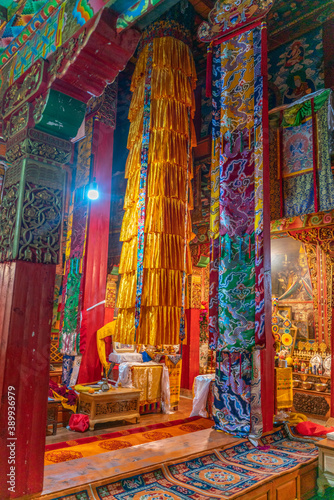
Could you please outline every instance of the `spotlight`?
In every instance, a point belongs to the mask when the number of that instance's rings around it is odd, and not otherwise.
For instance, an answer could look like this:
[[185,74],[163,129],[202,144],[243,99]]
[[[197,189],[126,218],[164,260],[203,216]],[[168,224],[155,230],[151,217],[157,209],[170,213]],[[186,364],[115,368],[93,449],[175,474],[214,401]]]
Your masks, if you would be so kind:
[[96,178],[94,176],[93,180],[94,181],[90,183],[87,196],[91,200],[96,200],[100,197],[99,196],[98,186],[96,182]]

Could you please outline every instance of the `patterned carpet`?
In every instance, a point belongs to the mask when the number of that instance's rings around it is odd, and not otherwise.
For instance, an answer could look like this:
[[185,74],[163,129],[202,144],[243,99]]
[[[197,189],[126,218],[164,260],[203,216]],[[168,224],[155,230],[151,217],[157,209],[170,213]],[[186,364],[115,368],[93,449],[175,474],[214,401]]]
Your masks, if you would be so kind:
[[305,444],[294,441],[289,441],[283,431],[279,430],[262,438],[259,448],[255,448],[246,440],[240,444],[221,450],[214,450],[172,463],[168,463],[150,468],[136,474],[131,473],[113,480],[107,478],[101,482],[91,484],[86,488],[77,489],[58,496],[47,496],[44,500],[176,500],[211,500],[215,499],[234,500],[251,490],[278,477],[281,473],[288,473],[295,469],[317,460],[317,448],[312,444]]
[[192,418],[183,419],[131,429],[100,435],[47,445],[45,451],[45,465],[62,462],[94,455],[150,442],[183,435],[205,429],[211,428],[213,424],[212,420],[199,417],[190,417]]

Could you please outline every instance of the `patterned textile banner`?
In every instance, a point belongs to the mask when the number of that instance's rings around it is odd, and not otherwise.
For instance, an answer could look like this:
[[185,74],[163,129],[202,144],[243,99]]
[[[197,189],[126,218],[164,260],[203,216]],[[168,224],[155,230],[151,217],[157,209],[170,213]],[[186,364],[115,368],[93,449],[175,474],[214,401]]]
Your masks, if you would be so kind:
[[[259,26],[220,44],[221,59],[216,58],[215,65],[220,65],[221,79],[220,113],[221,117],[220,127],[221,143],[219,162],[219,212],[221,257],[219,267],[219,325],[220,335],[218,347],[226,351],[251,350],[256,344],[264,345],[264,305],[262,284],[263,272],[262,240],[263,222],[263,157],[262,134],[262,86],[261,63],[261,35],[263,27]],[[239,85],[240,80],[244,85]]]
[[[153,50],[153,42],[148,43],[148,53],[146,63],[145,74],[144,97],[143,120],[143,131],[141,148],[140,167],[140,181],[139,188],[138,211],[138,224],[137,247],[137,279],[136,294],[135,317],[135,328],[136,332],[139,325],[143,284],[144,239],[144,232],[146,212],[146,194],[147,184],[148,162],[148,158],[150,131],[150,119],[151,97],[152,64]],[[136,342],[136,334],[134,339]]]
[[297,127],[288,127],[283,130],[283,147],[282,172],[283,178],[290,177],[295,175],[313,171],[313,155],[312,132],[312,119],[308,119]]
[[70,383],[73,367],[74,356],[65,355],[63,356],[62,373],[62,383],[69,387]]
[[80,289],[82,274],[80,271],[80,259],[72,258],[67,264],[69,271],[66,270],[66,283],[64,283],[65,293],[65,304],[59,344],[59,348],[61,353],[71,356],[75,355],[79,352],[80,344],[80,338],[78,328],[80,325],[79,317],[80,313]]
[[221,57],[220,46],[213,46],[212,84],[212,141],[211,186],[210,217],[210,235],[211,239],[210,252],[211,253],[210,272],[209,307],[209,345],[211,349],[216,349],[219,335],[218,320],[218,307],[219,255],[220,250],[219,239],[219,173],[220,151],[221,144],[220,137],[220,110],[221,88]]
[[86,124],[86,137],[78,144],[77,174],[75,184],[75,190],[72,196],[72,200],[69,211],[66,244],[63,287],[62,307],[60,323],[59,349],[64,355],[73,356],[83,352],[85,348],[85,334],[81,335],[81,316],[83,295],[84,275],[84,262],[86,243],[88,215],[88,205],[87,200],[84,195],[84,187],[87,183],[89,178],[93,133],[93,120],[89,120]]
[[4,168],[0,165],[0,202],[2,198],[2,193],[4,181],[5,172]]
[[220,108],[221,92],[221,88],[222,84],[221,79],[221,48],[219,44],[213,48],[212,82],[212,155],[211,178],[211,193],[210,216],[210,234],[211,238],[217,238],[219,235],[219,174],[220,152],[221,147],[220,134],[221,106]]
[[242,437],[250,434],[251,406],[251,362],[252,354],[247,351],[230,353],[218,351],[217,356],[216,376],[215,380],[214,397],[213,417],[215,422],[215,428]]
[[165,356],[165,362],[168,369],[169,374],[170,392],[170,404],[172,408],[178,405],[180,400],[180,387],[181,383],[182,361],[181,357],[175,364],[176,360],[171,356]]
[[261,352],[258,348],[253,351],[252,367],[251,392],[251,422],[250,437],[257,438],[262,436],[263,430],[262,412],[261,401]]
[[265,345],[264,315],[263,256],[263,132],[262,128],[263,88],[262,58],[266,58],[266,44],[262,43],[266,36],[265,24],[262,23],[217,45],[213,50],[212,86],[213,90],[213,112],[212,129],[213,139],[211,181],[211,215],[210,228],[212,241],[211,246],[212,259],[210,277],[210,348],[217,348],[217,364],[215,388],[214,418],[217,428],[241,436],[250,434],[257,438],[262,432],[261,389],[261,369],[260,352],[256,349]]
[[218,264],[219,260],[219,239],[211,240],[211,251],[210,274],[209,299],[209,345],[210,349],[215,350],[217,345],[219,335],[218,320],[218,306],[219,302],[218,297],[218,292],[219,270]]
[[[331,92],[327,89],[309,95],[286,109],[281,117],[272,114],[270,124],[270,168],[271,190],[271,219],[315,213],[315,188],[317,193],[318,205],[318,210],[327,211],[334,208],[334,181],[331,169],[330,152],[330,135],[333,129],[333,110],[331,101],[332,97]],[[313,98],[315,111],[312,117],[311,102]],[[282,214],[279,210],[282,206]]]

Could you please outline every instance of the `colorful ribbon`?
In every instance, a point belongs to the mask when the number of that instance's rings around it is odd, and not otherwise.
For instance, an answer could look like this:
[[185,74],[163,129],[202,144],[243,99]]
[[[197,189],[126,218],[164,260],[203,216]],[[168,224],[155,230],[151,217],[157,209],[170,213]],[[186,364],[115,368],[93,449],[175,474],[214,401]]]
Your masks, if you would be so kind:
[[185,337],[185,296],[186,284],[187,252],[187,242],[188,220],[188,208],[189,174],[189,168],[191,161],[191,135],[190,120],[191,122],[190,108],[188,108],[188,130],[187,153],[187,161],[186,184],[185,207],[184,247],[183,263],[182,286],[182,303],[181,310],[180,329],[180,333],[179,335],[181,344]]
[[136,335],[140,320],[141,301],[142,297],[143,281],[144,240],[145,236],[144,234],[146,211],[146,193],[147,185],[148,163],[148,157],[150,133],[150,120],[151,98],[152,56],[153,58],[153,41],[148,44],[148,52],[146,64],[146,71],[144,97],[143,126],[143,136],[141,150],[141,159],[140,180],[138,210],[138,226],[137,249],[137,281],[136,292],[135,315],[135,336],[134,340],[136,341]]

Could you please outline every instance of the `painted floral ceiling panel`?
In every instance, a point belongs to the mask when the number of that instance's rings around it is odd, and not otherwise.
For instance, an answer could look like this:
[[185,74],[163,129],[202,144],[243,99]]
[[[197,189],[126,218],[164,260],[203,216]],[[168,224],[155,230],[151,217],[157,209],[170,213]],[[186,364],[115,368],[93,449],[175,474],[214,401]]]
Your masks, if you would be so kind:
[[[26,0],[14,2],[10,2],[5,0],[0,1],[0,19],[2,23],[0,34],[0,52],[2,52],[24,29],[30,22],[36,14],[40,12],[47,3],[51,3],[47,0]],[[59,2],[53,2],[57,6]]]

